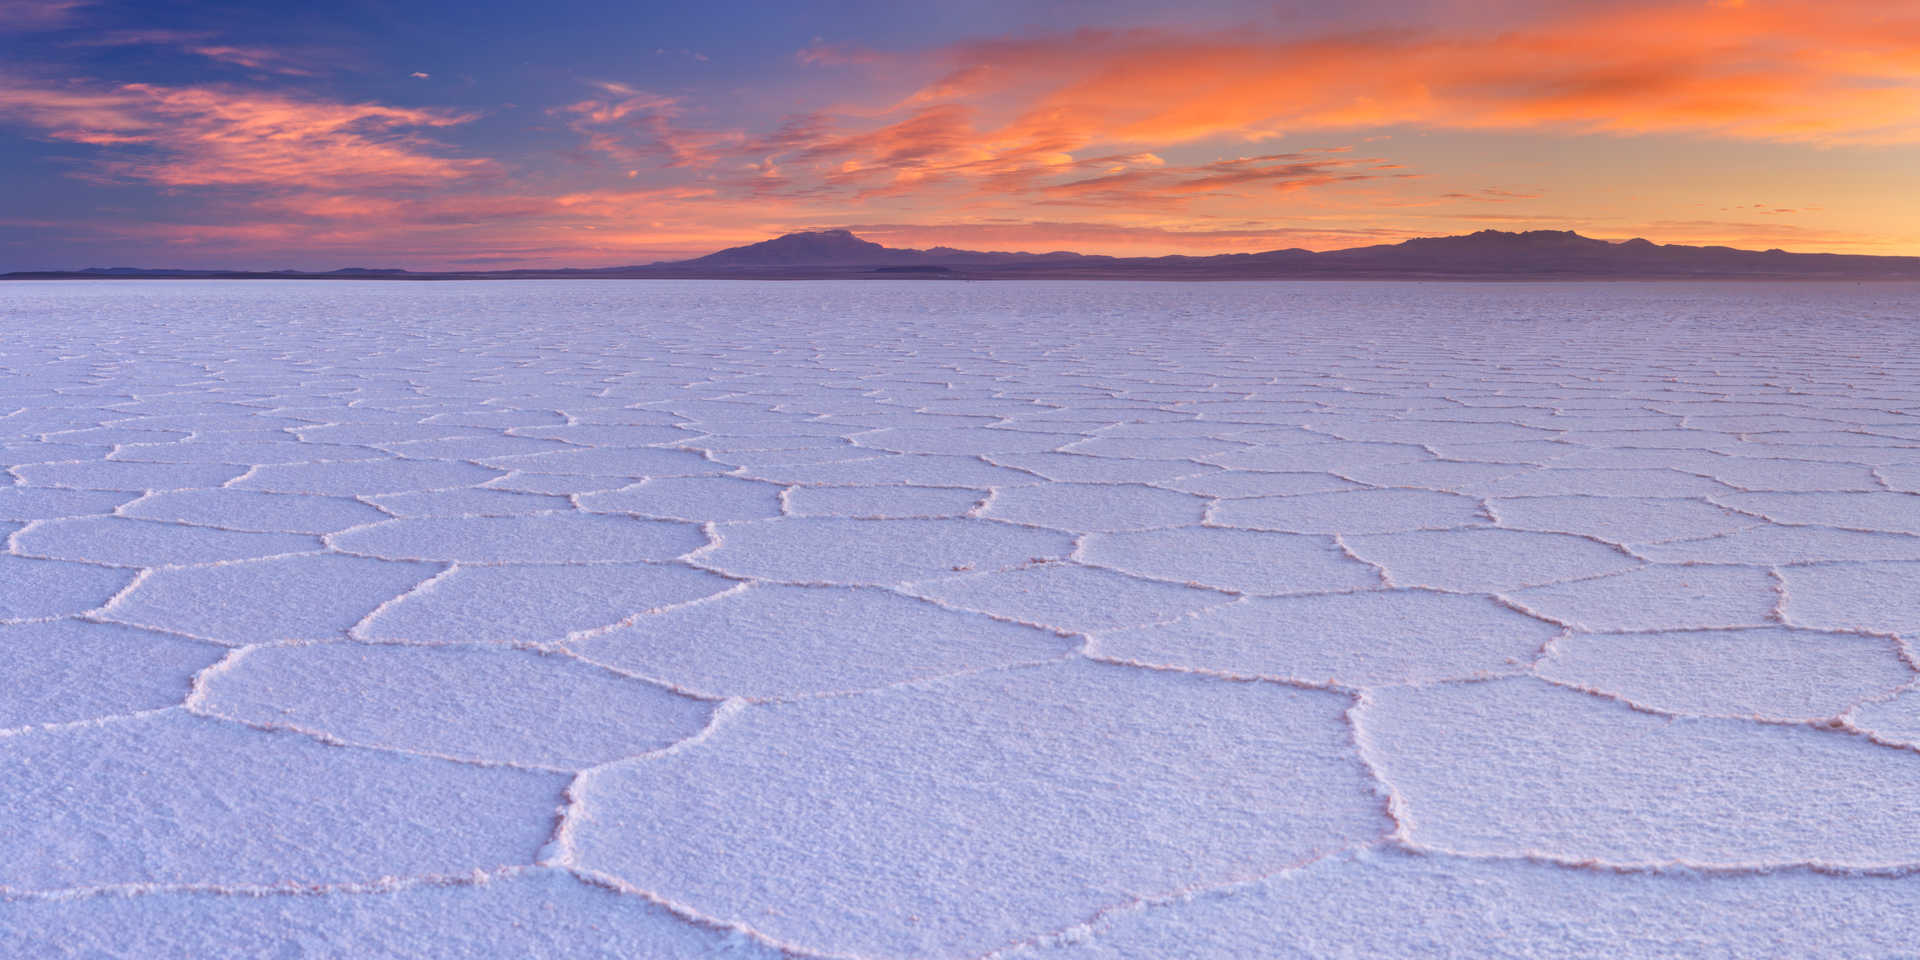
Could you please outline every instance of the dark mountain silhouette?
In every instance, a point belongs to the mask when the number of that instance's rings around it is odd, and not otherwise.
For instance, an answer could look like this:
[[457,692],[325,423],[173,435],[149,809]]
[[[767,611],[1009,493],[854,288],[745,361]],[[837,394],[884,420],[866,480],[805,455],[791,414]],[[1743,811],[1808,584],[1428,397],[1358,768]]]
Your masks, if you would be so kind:
[[843,277],[997,279],[1418,279],[1441,280],[1654,279],[1731,279],[1920,280],[1920,258],[1740,250],[1722,246],[1658,245],[1642,238],[1616,242],[1586,237],[1570,231],[1494,231],[1321,252],[1294,248],[1247,254],[1123,258],[1065,252],[1036,253],[972,251],[941,247],[922,250],[891,248],[860,238],[846,229],[791,234],[682,261],[607,268],[506,270],[419,273],[371,268],[349,268],[328,273],[149,270],[118,268],[0,275],[0,279],[103,278],[498,279],[523,278],[689,278],[812,279]]
[[898,262],[898,255],[909,251],[896,251],[858,237],[848,230],[793,233],[753,244],[725,249],[696,259],[680,262],[683,266],[734,267],[757,267],[861,263],[882,264]]
[[811,267],[852,266],[885,267],[949,267],[1047,263],[1090,260],[1109,260],[1113,258],[1087,256],[1070,252],[1032,253],[970,251],[940,246],[924,250],[891,248],[860,238],[845,229],[822,231],[795,233],[748,245],[726,249],[692,260],[653,265],[657,267],[743,269],[807,266]]
[[1486,230],[1464,236],[1413,239],[1399,243],[1342,250],[1313,255],[1314,265],[1446,273],[1496,272],[1510,274],[1548,273],[1651,276],[1713,274],[1720,275],[1765,275],[1824,272],[1839,269],[1855,269],[1867,272],[1885,271],[1920,276],[1920,258],[1845,256],[1825,254],[1790,254],[1777,250],[1758,252],[1719,246],[1660,245],[1638,238],[1618,243],[1586,237],[1570,231],[1509,232]]
[[911,267],[973,277],[1066,276],[1133,278],[1351,278],[1488,279],[1617,278],[1920,279],[1920,258],[1748,251],[1722,246],[1659,245],[1643,239],[1614,242],[1586,237],[1570,231],[1484,231],[1462,236],[1414,239],[1403,242],[1323,252],[1294,248],[1247,254],[1121,258],[1064,252],[1024,253],[969,251],[943,247],[921,250],[890,248],[864,240],[845,230],[792,234],[686,261],[654,265],[650,270],[701,272],[740,276],[787,273],[833,275],[862,270],[899,275]]

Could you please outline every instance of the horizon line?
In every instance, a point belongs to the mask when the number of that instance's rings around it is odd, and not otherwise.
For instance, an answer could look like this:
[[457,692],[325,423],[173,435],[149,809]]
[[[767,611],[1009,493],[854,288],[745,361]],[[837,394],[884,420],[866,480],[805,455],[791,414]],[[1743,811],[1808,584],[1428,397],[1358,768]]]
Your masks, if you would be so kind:
[[[1638,243],[1661,249],[1709,250],[1762,255],[1783,255],[1799,257],[1836,257],[1867,261],[1920,261],[1920,254],[1859,254],[1825,250],[1803,251],[1772,247],[1763,250],[1722,244],[1663,243],[1638,236],[1621,239],[1589,236],[1572,229],[1538,229],[1515,231],[1487,228],[1467,233],[1411,237],[1398,241],[1317,250],[1301,247],[1278,247],[1254,251],[1197,254],[1177,253],[1147,255],[1092,254],[1061,248],[1042,251],[962,248],[943,243],[920,247],[890,247],[866,240],[850,227],[824,227],[785,233],[684,258],[599,267],[575,266],[500,266],[466,269],[421,270],[393,267],[345,266],[324,270],[304,270],[293,268],[257,269],[230,267],[201,268],[124,266],[2,271],[0,277],[32,277],[56,275],[110,275],[118,273],[165,273],[327,277],[345,273],[427,276],[478,276],[514,273],[595,273],[662,268],[691,264],[708,258],[792,238],[844,235],[865,243],[873,243],[888,253],[926,253],[942,249],[960,255],[1023,257],[1070,257],[1111,263],[1148,263],[1173,260],[1196,261],[1258,257],[1271,254],[1297,253],[1320,256],[1363,250],[1399,247],[1423,241],[1468,239],[1482,236],[1523,237],[1539,235],[1563,236],[1618,246]],[[795,268],[811,264],[795,263]]]

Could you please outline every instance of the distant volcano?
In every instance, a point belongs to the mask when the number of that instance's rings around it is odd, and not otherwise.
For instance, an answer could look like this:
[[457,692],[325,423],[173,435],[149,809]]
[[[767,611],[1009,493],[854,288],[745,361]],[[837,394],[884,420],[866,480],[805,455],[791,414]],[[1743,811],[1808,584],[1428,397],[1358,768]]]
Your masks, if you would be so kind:
[[858,237],[848,230],[839,229],[814,232],[799,232],[748,245],[725,249],[696,259],[680,262],[685,265],[713,266],[717,267],[815,265],[861,263],[884,264],[893,263],[896,255],[912,251],[897,251]]
[[726,249],[695,259],[655,266],[718,268],[746,268],[812,266],[892,266],[945,267],[1092,259],[1104,261],[1114,259],[1061,252],[1039,254],[971,251],[939,246],[926,250],[891,248],[860,238],[847,229],[792,233],[766,241]]

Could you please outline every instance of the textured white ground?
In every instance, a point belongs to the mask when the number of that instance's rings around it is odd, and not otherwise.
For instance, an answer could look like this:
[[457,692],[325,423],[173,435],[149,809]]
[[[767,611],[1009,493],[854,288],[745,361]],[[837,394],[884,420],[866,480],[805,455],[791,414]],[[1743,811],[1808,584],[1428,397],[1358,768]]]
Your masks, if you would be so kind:
[[1920,289],[1908,286],[770,283],[121,283],[0,287],[0,930],[0,956],[102,958],[629,958],[1870,957],[1920,957]]

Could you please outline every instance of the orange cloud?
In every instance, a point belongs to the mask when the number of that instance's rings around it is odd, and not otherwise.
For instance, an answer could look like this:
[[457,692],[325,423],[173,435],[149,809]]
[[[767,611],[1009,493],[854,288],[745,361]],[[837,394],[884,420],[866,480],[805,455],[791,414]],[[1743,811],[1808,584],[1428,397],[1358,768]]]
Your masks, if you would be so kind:
[[862,129],[839,116],[813,113],[794,117],[773,133],[755,137],[738,131],[704,132],[681,128],[677,104],[645,95],[621,101],[588,101],[568,107],[590,148],[629,163],[649,156],[667,159],[667,166],[699,168],[713,186],[735,194],[818,202],[903,200],[926,206],[1000,199],[1056,206],[1182,208],[1201,198],[1235,197],[1410,176],[1382,159],[1345,156],[1346,148],[1232,158],[1178,166],[1149,151],[1079,156],[1089,139],[1030,120],[995,130],[981,128],[976,107],[955,103],[923,105],[892,121]]
[[1295,39],[1183,36],[1160,31],[1086,32],[1070,36],[967,44],[944,52],[952,72],[928,88],[961,89],[968,100],[1008,100],[1026,123],[1040,123],[1093,143],[1169,144],[1223,136],[1259,139],[1277,132],[1400,125],[1478,129],[1541,129],[1628,134],[1691,133],[1737,138],[1835,143],[1920,141],[1920,7],[1881,0],[1760,0],[1734,5],[1687,0],[1606,5],[1497,31],[1413,29]]
[[[1625,134],[1676,133],[1729,138],[1823,143],[1920,142],[1920,8],[1874,0],[1753,0],[1747,3],[1633,0],[1537,18],[1505,30],[1421,28],[1296,38],[1247,35],[1200,36],[1150,30],[984,41],[902,56],[814,47],[798,54],[802,63],[848,66],[884,82],[931,62],[939,75],[896,94],[879,112],[847,107],[796,114],[771,133],[697,129],[679,101],[608,86],[611,96],[567,107],[590,149],[633,164],[659,158],[669,167],[698,169],[725,190],[826,202],[912,201],[931,209],[1002,200],[1056,206],[1180,209],[1207,198],[1241,198],[1407,177],[1386,162],[1289,153],[1156,167],[1129,160],[1180,145],[1261,142],[1279,135],[1406,125],[1453,129]],[[1495,202],[1533,197],[1491,190],[1446,198]]]
[[1178,208],[1199,197],[1244,197],[1256,189],[1285,193],[1307,188],[1374,180],[1411,178],[1418,175],[1399,172],[1400,166],[1375,158],[1351,158],[1339,155],[1345,150],[1325,150],[1311,153],[1290,153],[1236,158],[1195,165],[1174,167],[1161,165],[1126,168],[1083,179],[1048,185],[1042,190],[1047,204],[1106,205],[1139,209],[1156,206]]
[[210,87],[170,87],[135,83],[111,87],[37,86],[0,78],[0,117],[38,128],[49,138],[111,147],[137,146],[140,150],[114,155],[96,164],[97,175],[174,187],[247,186],[328,190],[400,187],[447,183],[493,171],[490,160],[447,156],[443,148],[411,131],[465,123],[471,116],[444,111],[333,102],[281,94]]

